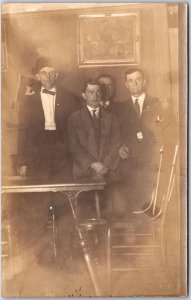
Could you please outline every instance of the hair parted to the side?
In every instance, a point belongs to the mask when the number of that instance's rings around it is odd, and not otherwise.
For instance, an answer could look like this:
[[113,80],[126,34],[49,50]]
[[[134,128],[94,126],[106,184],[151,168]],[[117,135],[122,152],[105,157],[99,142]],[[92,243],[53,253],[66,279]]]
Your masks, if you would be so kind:
[[100,88],[101,90],[101,85],[97,79],[89,79],[85,81],[83,87],[83,93],[85,93],[88,85],[98,85]]
[[131,68],[126,71],[125,74],[125,82],[127,78],[127,75],[137,72],[139,72],[142,76],[144,79],[145,77],[144,73],[142,69],[138,68],[134,67],[136,68]]
[[35,74],[39,73],[40,70],[45,67],[51,67],[55,69],[57,68],[55,61],[52,57],[48,57],[42,56],[43,57],[39,57],[36,61],[34,68],[33,67],[32,72],[35,76]]

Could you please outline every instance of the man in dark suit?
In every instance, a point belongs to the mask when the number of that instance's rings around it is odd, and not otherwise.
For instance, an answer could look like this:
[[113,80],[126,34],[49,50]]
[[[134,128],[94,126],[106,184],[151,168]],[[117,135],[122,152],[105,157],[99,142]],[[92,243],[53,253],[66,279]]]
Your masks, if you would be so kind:
[[105,110],[106,111],[112,113],[117,114],[120,106],[120,103],[115,101],[115,88],[116,84],[115,83],[115,79],[109,74],[100,74],[97,79],[101,86],[102,91],[102,95],[100,104]]
[[[69,94],[59,88],[56,84],[58,73],[52,60],[44,57],[38,59],[33,72],[36,78],[34,86],[27,87],[24,98],[20,104],[19,121],[20,128],[19,132],[18,149],[20,164],[20,175],[26,175],[27,177],[39,180],[44,179],[45,181],[49,179],[54,182],[61,181],[68,181],[72,179],[72,161],[68,145],[67,130],[67,121],[72,112],[77,110],[78,106],[73,97]],[[56,208],[56,218],[64,212],[64,218],[57,218],[58,232],[61,242],[64,236],[63,244],[65,248],[65,253],[70,249],[66,249],[68,239],[67,239],[70,229],[69,217],[67,203],[63,203],[63,195],[48,193],[35,194],[27,195],[27,201],[25,202],[26,212],[28,211],[33,219],[33,224],[30,224],[29,231],[32,227],[35,234],[36,240],[40,247],[40,251],[38,258],[47,262],[50,258],[48,251],[51,247],[47,246],[48,241],[48,235],[44,234],[46,227],[48,215]],[[58,225],[64,220],[65,224]]]
[[[108,195],[111,186],[118,180],[117,167],[119,159],[120,136],[118,124],[117,120],[115,116],[107,112],[100,106],[101,96],[101,88],[99,82],[95,80],[88,80],[84,85],[82,96],[86,103],[82,109],[71,116],[68,125],[68,134],[70,147],[73,157],[73,176],[77,179],[85,179],[89,180],[104,179],[107,183],[104,195],[102,193],[103,201],[101,201],[101,205],[106,206],[101,208],[104,215],[110,213],[112,209],[112,199]],[[86,215],[83,217],[95,217],[95,210],[93,210],[92,194],[90,195],[86,195],[82,202],[85,207],[83,210],[81,206],[81,215]]]
[[121,204],[121,211],[133,211],[140,210],[145,203],[150,200],[156,176],[155,168],[159,161],[159,153],[160,149],[163,144],[162,130],[166,127],[168,120],[164,118],[164,112],[158,99],[150,97],[145,90],[145,78],[141,69],[129,69],[125,75],[125,83],[130,95],[126,102],[124,104],[120,114],[119,122],[122,138],[122,145],[119,151],[120,158],[119,167],[123,189],[123,201]]
[[25,96],[20,106],[19,121],[20,126],[18,146],[21,166],[20,171],[21,175],[43,178],[48,177],[59,177],[63,180],[71,179],[71,160],[68,147],[67,136],[67,120],[71,113],[77,110],[78,106],[73,97],[68,93],[60,89],[56,86],[56,82],[58,75],[53,63],[50,58],[39,58],[33,71],[39,84],[36,84],[36,88],[28,87],[26,91]]
[[73,114],[69,120],[68,127],[68,135],[70,147],[73,157],[73,175],[75,178],[90,177],[100,177],[104,176],[106,179],[110,180],[116,176],[116,171],[119,158],[118,151],[120,144],[120,135],[117,121],[115,117],[100,107],[101,95],[101,90],[99,82],[95,80],[90,80],[85,83],[82,95],[87,104],[79,111]]

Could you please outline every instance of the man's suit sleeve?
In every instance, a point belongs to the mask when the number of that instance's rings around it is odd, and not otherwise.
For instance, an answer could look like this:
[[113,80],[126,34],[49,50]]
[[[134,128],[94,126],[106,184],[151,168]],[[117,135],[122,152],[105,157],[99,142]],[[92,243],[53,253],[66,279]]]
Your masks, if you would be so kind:
[[65,96],[64,95],[64,99],[67,99],[69,107],[69,115],[70,115],[75,112],[79,110],[80,110],[81,106],[80,105],[80,101],[72,94],[67,92]]
[[29,126],[30,120],[30,109],[31,109],[30,105],[30,101],[28,101],[28,97],[26,95],[20,104],[19,108],[19,112],[18,137],[18,153],[19,157],[18,157],[20,165],[25,165],[27,164],[26,157],[26,152],[28,136],[30,135],[29,128],[31,127]]
[[112,125],[110,139],[110,150],[106,156],[104,162],[103,162],[105,166],[109,169],[115,170],[117,167],[119,159],[119,150],[121,143],[121,137],[119,127],[119,125],[116,117],[113,114],[112,119]]
[[75,113],[70,116],[68,123],[68,138],[70,150],[72,154],[73,158],[78,165],[85,170],[86,170],[95,162],[95,158],[89,154],[89,153],[81,144],[76,130],[79,126],[78,127],[77,117]]

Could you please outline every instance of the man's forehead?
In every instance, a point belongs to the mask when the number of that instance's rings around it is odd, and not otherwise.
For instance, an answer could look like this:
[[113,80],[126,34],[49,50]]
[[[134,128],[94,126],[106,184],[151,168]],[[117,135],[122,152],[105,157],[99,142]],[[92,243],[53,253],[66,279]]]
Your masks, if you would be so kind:
[[48,66],[46,66],[42,68],[38,71],[40,72],[44,72],[42,71],[49,72],[56,72],[55,68]]
[[102,84],[112,84],[112,82],[111,78],[107,77],[101,77],[100,79],[99,77],[99,82]]
[[88,84],[87,87],[88,90],[95,90],[100,89],[100,86],[97,84]]
[[139,71],[135,71],[135,72],[128,74],[126,74],[126,78],[128,79],[129,78],[141,77],[144,78],[143,74]]

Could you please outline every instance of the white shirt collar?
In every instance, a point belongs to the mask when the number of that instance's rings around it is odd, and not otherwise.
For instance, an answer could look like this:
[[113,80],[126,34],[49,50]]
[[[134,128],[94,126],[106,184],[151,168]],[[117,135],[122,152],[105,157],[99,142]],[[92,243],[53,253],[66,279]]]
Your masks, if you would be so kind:
[[99,117],[99,113],[100,107],[98,106],[97,108],[93,108],[87,105],[87,107],[89,111],[90,112],[92,117],[93,117],[93,112],[94,110],[97,117],[98,119]]
[[143,102],[145,98],[145,92],[143,92],[139,97],[131,96],[134,104],[135,102],[135,101],[137,98],[140,105],[140,102]]
[[87,107],[90,112],[90,113],[94,110],[96,110],[96,112],[99,112],[100,107],[98,106],[97,108],[93,108],[88,105],[87,106]]
[[[53,88],[48,91],[51,91],[56,92],[56,87],[53,87]],[[46,89],[46,88],[42,86],[41,88],[41,92],[42,94],[42,90],[45,89]]]

